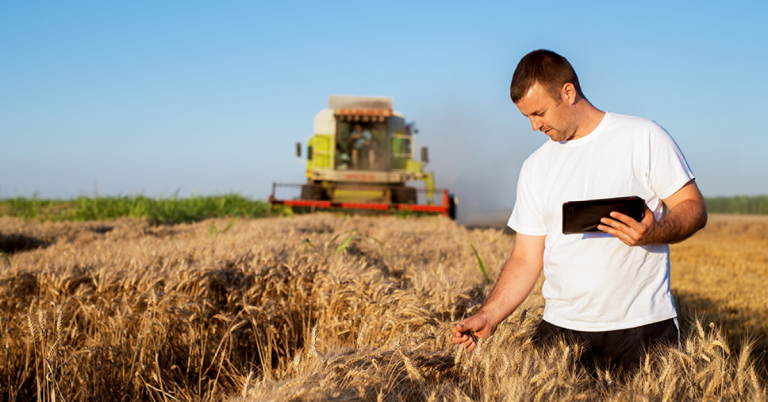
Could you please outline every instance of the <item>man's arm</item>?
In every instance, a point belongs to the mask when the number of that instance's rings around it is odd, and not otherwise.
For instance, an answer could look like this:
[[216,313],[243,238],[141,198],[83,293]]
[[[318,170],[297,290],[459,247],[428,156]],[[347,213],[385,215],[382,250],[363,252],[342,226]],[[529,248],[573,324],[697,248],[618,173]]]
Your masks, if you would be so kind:
[[532,290],[542,270],[545,236],[533,236],[521,234],[517,234],[513,251],[503,268],[492,292],[481,308],[479,312],[457,324],[451,331],[453,335],[452,342],[456,344],[462,343],[469,352],[475,348],[475,338],[485,339],[495,327],[521,304]]
[[690,181],[674,194],[663,200],[670,212],[657,222],[652,212],[646,205],[644,218],[639,222],[623,214],[615,212],[610,213],[613,219],[604,218],[600,221],[604,224],[597,228],[613,235],[629,246],[639,246],[653,244],[671,244],[683,241],[705,226],[707,221],[706,204],[694,180]]

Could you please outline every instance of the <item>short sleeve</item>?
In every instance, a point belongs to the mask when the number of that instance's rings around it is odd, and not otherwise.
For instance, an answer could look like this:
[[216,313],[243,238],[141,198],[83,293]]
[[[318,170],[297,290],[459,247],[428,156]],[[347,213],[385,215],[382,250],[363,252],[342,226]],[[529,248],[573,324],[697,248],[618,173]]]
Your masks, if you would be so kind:
[[508,226],[517,232],[522,234],[538,236],[546,235],[548,230],[543,221],[543,203],[541,195],[532,184],[535,182],[532,176],[533,172],[530,163],[530,159],[523,164],[518,180],[515,206],[508,222]]
[[660,126],[656,122],[651,122],[648,129],[648,143],[649,147],[648,172],[648,181],[652,189],[661,199],[665,199],[674,194],[687,183],[694,178],[693,174],[682,152],[671,136]]

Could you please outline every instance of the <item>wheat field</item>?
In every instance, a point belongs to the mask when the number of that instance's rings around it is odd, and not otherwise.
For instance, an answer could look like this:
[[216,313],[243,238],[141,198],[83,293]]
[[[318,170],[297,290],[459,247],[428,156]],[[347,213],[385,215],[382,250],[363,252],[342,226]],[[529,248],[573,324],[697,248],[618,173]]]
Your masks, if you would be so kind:
[[765,369],[768,329],[768,218],[711,215],[708,227],[687,241],[672,247],[672,285],[681,317],[681,347],[652,351],[636,375],[624,380],[602,371],[594,378],[576,364],[579,346],[562,343],[548,350],[532,344],[531,337],[542,311],[541,280],[524,304],[470,355],[450,343],[449,327],[478,309],[493,285],[484,278],[471,247],[470,239],[494,281],[516,238],[494,229],[470,230],[443,218],[346,217],[323,214],[247,220],[214,219],[194,224],[155,226],[138,219],[76,223],[32,223],[16,218],[0,217],[0,247],[8,253],[0,262],[0,400],[145,400],[312,401],[337,400],[415,401],[674,400],[766,400]]

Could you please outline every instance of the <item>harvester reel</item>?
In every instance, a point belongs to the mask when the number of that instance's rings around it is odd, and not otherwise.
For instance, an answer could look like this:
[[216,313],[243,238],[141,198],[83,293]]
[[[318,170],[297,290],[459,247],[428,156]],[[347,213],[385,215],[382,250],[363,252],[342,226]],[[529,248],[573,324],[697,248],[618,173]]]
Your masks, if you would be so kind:
[[327,199],[324,188],[318,184],[306,184],[301,186],[301,200],[323,200]]

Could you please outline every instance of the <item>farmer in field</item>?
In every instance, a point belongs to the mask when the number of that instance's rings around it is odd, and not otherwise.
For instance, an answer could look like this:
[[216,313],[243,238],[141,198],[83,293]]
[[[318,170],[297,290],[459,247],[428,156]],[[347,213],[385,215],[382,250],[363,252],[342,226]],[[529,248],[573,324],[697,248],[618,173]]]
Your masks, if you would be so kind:
[[[475,348],[475,339],[488,337],[493,329],[516,309],[529,294],[543,269],[545,281],[541,290],[546,303],[536,338],[543,344],[561,336],[584,345],[582,361],[588,368],[609,366],[626,371],[640,363],[646,349],[663,343],[678,344],[677,316],[670,290],[669,244],[683,241],[705,226],[707,218],[705,204],[682,152],[667,132],[652,120],[615,114],[596,109],[583,95],[576,73],[565,58],[548,50],[536,50],[525,56],[519,63],[513,75],[510,91],[513,102],[530,121],[533,130],[545,133],[550,139],[524,162],[519,178],[516,203],[508,224],[517,234],[514,250],[502,269],[494,289],[479,311],[452,328],[453,343],[462,344],[470,351]],[[620,197],[638,195],[646,202],[644,215],[639,222],[615,211],[597,227],[604,233],[567,235],[562,234],[562,204],[567,201]]]
[[359,123],[355,125],[355,129],[349,138],[349,142],[352,148],[351,152],[352,156],[352,165],[354,169],[361,169],[360,156],[361,153],[367,156],[368,166],[369,170],[374,168],[375,162],[375,152],[373,144],[373,136],[370,130],[361,128],[363,127]]

